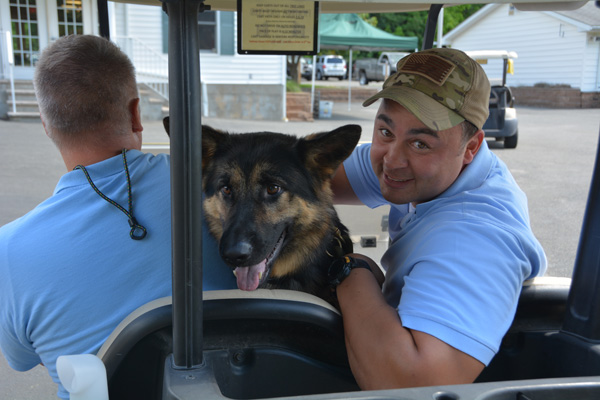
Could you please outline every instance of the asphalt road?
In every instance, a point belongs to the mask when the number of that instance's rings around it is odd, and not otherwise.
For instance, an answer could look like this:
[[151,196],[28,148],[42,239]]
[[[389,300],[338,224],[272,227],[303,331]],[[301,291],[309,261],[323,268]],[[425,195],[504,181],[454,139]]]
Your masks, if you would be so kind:
[[[498,143],[491,141],[490,146],[507,164],[521,187],[528,196],[532,228],[547,252],[550,276],[571,277],[599,137],[600,117],[598,110],[553,110],[518,107],[520,137],[518,147],[512,150],[503,149]],[[46,136],[39,122],[0,122],[0,226],[24,214],[51,194],[60,176],[66,171],[58,152]],[[352,104],[349,111],[347,102],[335,102],[331,119],[323,119],[312,122],[277,122],[206,119],[202,121],[216,128],[239,132],[265,130],[302,135],[331,129],[347,123],[360,124],[363,129],[362,141],[370,141],[376,106],[365,109],[358,104]],[[50,380],[42,366],[25,373],[18,373],[9,368],[4,358],[0,356],[0,400],[27,399],[55,399],[55,386]],[[382,210],[367,211],[357,206],[339,207],[342,219],[355,234],[381,233],[380,225]],[[160,121],[146,121],[144,143],[160,146],[168,143]]]

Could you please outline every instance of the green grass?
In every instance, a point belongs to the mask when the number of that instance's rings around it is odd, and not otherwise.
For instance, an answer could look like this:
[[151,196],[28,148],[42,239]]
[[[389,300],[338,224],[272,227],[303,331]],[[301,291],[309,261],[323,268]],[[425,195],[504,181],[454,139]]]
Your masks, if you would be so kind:
[[[327,85],[327,84],[320,83],[316,83],[315,85],[315,89],[327,89],[332,88],[339,89],[339,87]],[[312,87],[312,85],[309,81],[308,83],[304,83],[300,84],[300,87],[306,89],[310,90]]]
[[286,82],[286,91],[289,92],[300,92],[302,91],[300,85],[294,81],[288,79]]
[[[298,84],[294,81],[289,79],[286,82],[286,92],[300,92],[304,90],[306,91],[310,91],[312,87],[311,82],[304,83]],[[339,89],[339,87],[333,86],[329,86],[325,83],[315,83],[315,89],[331,89],[329,88]]]

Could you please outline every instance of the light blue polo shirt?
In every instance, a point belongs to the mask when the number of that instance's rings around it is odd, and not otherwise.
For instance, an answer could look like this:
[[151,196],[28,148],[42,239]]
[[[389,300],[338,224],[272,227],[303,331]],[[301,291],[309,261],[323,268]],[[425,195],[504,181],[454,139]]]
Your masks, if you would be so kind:
[[[527,199],[504,163],[491,152],[485,140],[472,163],[465,168],[454,183],[435,199],[413,207],[405,204],[390,206],[389,227],[392,244],[380,261],[387,274],[382,293],[389,304],[397,309],[403,325],[407,328],[425,332],[470,355],[487,365],[498,350],[502,339],[512,323],[522,285],[525,280],[545,274],[547,266],[545,253],[530,228]],[[344,165],[350,184],[361,201],[372,208],[389,203],[382,197],[377,178],[373,172],[370,160],[370,145],[364,145],[357,148]]]
[[[68,394],[60,384],[56,370],[56,358],[61,355],[96,353],[115,327],[131,312],[151,300],[171,295],[171,222],[169,157],[165,155],[154,156],[130,149],[126,154],[131,179],[134,217],[147,229],[147,236],[140,241],[130,239],[128,218],[119,210],[105,201],[91,188],[82,171],[71,171],[62,176],[53,195],[24,216],[0,228],[0,347],[10,366],[18,371],[26,371],[43,362],[52,378],[59,386],[58,397],[68,398]],[[87,167],[94,184],[108,197],[127,209],[127,184],[122,157],[120,155]],[[204,230],[203,284],[205,290],[236,288],[235,277],[218,255],[218,245]]]

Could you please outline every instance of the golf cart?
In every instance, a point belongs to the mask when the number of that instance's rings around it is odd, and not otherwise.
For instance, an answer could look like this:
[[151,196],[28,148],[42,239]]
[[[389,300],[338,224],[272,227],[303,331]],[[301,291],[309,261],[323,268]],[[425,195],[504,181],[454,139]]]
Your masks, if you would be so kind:
[[[501,60],[501,78],[490,77],[490,72],[491,68],[486,69],[491,86],[489,108],[490,114],[483,127],[486,137],[493,137],[498,141],[503,141],[505,148],[513,149],[516,148],[518,139],[518,122],[515,108],[514,107],[514,98],[510,89],[506,84],[506,78],[510,63],[517,58],[517,53],[502,50],[500,51],[467,51],[466,53],[481,64],[491,64],[490,60]],[[485,69],[489,65],[484,65]]]
[[[600,164],[596,162],[572,280],[534,280],[523,287],[514,323],[505,337],[499,352],[474,384],[359,392],[347,363],[341,316],[329,305],[312,296],[297,292],[259,290],[254,292],[228,291],[202,292],[201,223],[201,159],[201,118],[200,61],[198,47],[198,14],[205,6],[202,0],[164,0],[169,20],[169,60],[170,78],[173,269],[173,297],[155,301],[137,310],[119,325],[98,354],[106,367],[110,399],[249,399],[300,396],[317,399],[489,399],[600,399],[600,292],[597,288],[600,277]],[[416,2],[328,1],[320,1],[321,12],[359,12],[410,11],[430,8],[424,39],[424,48],[432,47],[438,14],[443,5]],[[102,33],[108,35],[106,1],[98,0]],[[236,10],[235,0],[214,0],[210,2],[212,9]]]

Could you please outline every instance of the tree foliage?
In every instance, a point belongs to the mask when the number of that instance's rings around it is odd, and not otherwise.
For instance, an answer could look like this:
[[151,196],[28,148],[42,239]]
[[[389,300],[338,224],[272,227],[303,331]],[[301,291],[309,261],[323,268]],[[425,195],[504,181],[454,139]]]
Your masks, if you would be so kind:
[[[417,11],[419,12],[397,13],[359,14],[363,19],[372,25],[387,32],[400,36],[415,36],[419,38],[419,48],[422,44],[423,36],[427,20],[428,11]],[[468,5],[462,5],[444,8],[443,21],[443,34],[447,33],[461,23],[467,18],[484,6],[480,5],[466,4]]]

